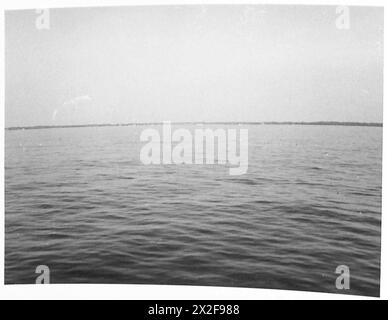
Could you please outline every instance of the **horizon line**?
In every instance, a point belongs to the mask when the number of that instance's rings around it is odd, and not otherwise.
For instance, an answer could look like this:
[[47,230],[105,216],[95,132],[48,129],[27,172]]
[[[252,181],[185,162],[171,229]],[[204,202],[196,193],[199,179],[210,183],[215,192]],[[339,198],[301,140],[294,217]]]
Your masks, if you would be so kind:
[[[188,125],[199,124],[208,124],[212,125],[216,124],[231,125],[325,125],[348,126],[362,126],[379,127],[383,127],[383,123],[377,122],[365,122],[343,121],[266,121],[262,122],[246,121],[194,121],[190,122],[180,121],[175,122],[169,122],[172,124]],[[63,128],[86,127],[97,127],[120,126],[134,126],[157,125],[164,125],[162,124],[168,121],[164,121],[160,122],[141,122],[119,123],[111,123],[89,124],[61,125],[45,125],[23,126],[17,126],[5,127],[5,130],[20,130],[43,129]]]

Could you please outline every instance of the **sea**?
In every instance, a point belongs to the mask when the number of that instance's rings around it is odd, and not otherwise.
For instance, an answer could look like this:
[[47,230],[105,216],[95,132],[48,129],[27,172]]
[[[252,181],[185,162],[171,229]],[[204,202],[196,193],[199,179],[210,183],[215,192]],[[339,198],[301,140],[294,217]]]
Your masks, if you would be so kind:
[[[249,166],[245,175],[229,175],[228,164],[143,164],[138,156],[143,145],[139,138],[142,131],[149,127],[142,125],[50,128],[5,130],[5,284],[34,284],[39,275],[35,269],[42,264],[50,269],[50,283],[155,284],[287,289],[378,296],[380,284],[380,258],[382,167],[382,127],[329,125],[225,125],[207,125],[211,129],[222,128],[249,129]],[[338,266],[346,266],[349,271],[350,289],[337,289]],[[189,130],[195,130],[195,125],[181,125]],[[161,126],[151,125],[158,131]]]

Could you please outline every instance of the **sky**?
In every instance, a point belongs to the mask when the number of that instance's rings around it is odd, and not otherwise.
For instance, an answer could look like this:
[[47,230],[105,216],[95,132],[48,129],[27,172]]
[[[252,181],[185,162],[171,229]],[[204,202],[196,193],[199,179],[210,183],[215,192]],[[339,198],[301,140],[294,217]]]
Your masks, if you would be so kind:
[[335,6],[251,6],[164,6],[50,9],[48,29],[37,29],[36,22],[43,13],[34,10],[6,11],[5,115],[6,127],[17,126],[178,121],[342,121],[382,122],[383,100],[383,8],[349,7],[349,28],[338,28],[337,22],[342,12],[337,13]]

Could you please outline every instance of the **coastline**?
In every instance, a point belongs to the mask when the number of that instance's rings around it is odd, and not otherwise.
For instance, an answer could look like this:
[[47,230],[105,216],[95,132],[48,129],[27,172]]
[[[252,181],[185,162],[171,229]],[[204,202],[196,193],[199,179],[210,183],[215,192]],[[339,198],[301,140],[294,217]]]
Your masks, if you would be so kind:
[[[173,122],[173,124],[178,125],[309,125],[332,126],[356,126],[379,127],[383,127],[383,123],[367,122],[349,122],[327,121],[305,122],[293,122],[289,121],[283,122],[276,122],[273,121],[269,122]],[[124,123],[108,124],[110,123],[102,124],[90,124],[68,125],[50,125],[28,126],[22,126],[6,127],[5,130],[22,130],[43,129],[66,128],[99,127],[129,126],[139,126],[162,125],[164,122],[140,122],[138,123]]]

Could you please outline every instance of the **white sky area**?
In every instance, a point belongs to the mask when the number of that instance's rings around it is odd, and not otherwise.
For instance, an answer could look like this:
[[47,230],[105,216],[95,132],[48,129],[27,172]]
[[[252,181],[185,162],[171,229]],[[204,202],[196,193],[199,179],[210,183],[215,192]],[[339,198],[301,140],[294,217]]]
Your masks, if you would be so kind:
[[182,6],[178,7],[157,6],[149,7],[50,9],[50,29],[38,30],[34,24],[39,14],[34,10],[6,11],[6,90],[5,100],[6,127],[14,126],[179,121],[341,121],[382,122],[383,98],[383,8],[350,7],[350,29],[336,29],[336,6]]

